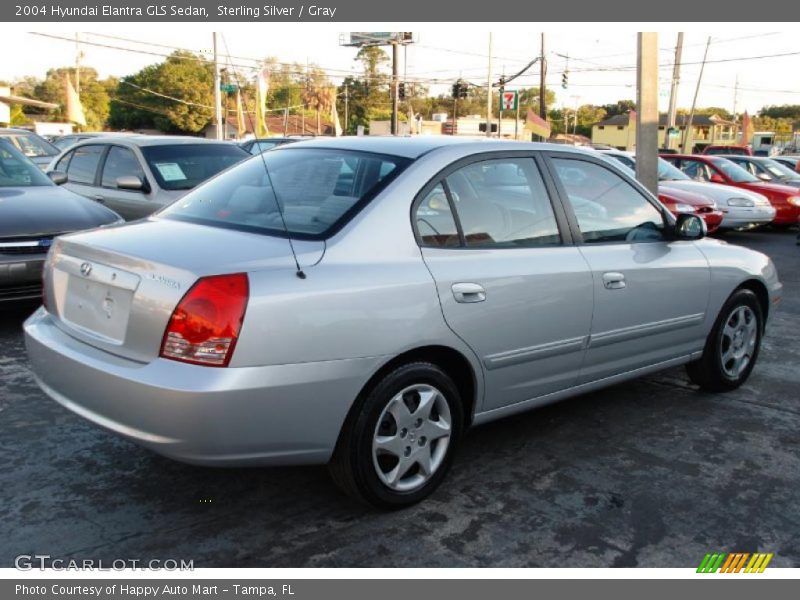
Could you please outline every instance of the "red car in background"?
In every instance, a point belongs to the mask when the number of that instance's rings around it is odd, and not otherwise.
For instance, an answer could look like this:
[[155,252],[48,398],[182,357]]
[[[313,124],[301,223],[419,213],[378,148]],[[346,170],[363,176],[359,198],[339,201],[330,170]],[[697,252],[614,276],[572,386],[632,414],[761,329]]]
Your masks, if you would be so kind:
[[703,149],[702,154],[705,155],[733,155],[752,156],[753,154],[751,147],[742,145],[708,145]]
[[696,214],[705,221],[708,233],[712,233],[718,229],[723,219],[723,214],[712,200],[702,195],[660,185],[658,191],[658,197],[662,204],[676,217],[683,213]]
[[778,184],[764,182],[757,178],[741,167],[721,156],[666,154],[660,156],[677,167],[691,178],[700,181],[730,185],[761,194],[767,197],[769,201],[776,210],[776,215],[772,224],[785,226],[797,224],[800,219],[800,192],[797,188]]

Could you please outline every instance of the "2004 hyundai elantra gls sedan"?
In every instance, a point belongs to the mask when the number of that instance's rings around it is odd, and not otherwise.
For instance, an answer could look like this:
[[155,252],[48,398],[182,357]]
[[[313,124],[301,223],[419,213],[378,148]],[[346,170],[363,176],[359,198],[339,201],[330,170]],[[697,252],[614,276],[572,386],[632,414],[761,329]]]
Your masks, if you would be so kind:
[[53,399],[85,418],[167,456],[203,465],[273,465],[329,463],[336,482],[351,495],[381,507],[402,507],[428,496],[441,483],[466,428],[668,367],[686,363],[691,379],[706,390],[728,391],[744,383],[755,364],[767,320],[782,291],[774,266],[765,255],[705,238],[701,219],[683,214],[676,220],[632,177],[594,153],[543,144],[422,138],[343,138],[289,145],[247,160],[206,183],[156,215],[137,223],[58,238],[47,258],[45,304],[25,324],[27,349],[39,384]]

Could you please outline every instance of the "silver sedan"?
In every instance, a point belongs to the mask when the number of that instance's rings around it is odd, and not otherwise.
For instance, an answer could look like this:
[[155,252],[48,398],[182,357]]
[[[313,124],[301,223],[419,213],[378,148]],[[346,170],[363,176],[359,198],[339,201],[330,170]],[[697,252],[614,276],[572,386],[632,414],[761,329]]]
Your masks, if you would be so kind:
[[295,143],[252,158],[219,175],[155,215],[136,223],[58,238],[47,258],[45,304],[25,324],[27,349],[38,383],[54,400],[88,420],[176,460],[205,465],[274,465],[328,463],[335,480],[347,493],[379,507],[401,507],[424,499],[441,483],[467,428],[675,365],[686,364],[690,378],[704,390],[723,392],[741,386],[754,368],[768,318],[782,295],[774,265],[762,254],[705,238],[703,221],[690,214],[675,218],[626,172],[594,153],[561,146],[432,138],[341,138]]

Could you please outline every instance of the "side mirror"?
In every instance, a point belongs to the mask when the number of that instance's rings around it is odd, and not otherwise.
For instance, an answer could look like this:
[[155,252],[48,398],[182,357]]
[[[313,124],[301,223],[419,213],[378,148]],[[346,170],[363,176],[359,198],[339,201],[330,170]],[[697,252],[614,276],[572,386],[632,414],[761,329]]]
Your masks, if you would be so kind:
[[49,171],[47,174],[51,181],[57,185],[61,185],[65,184],[68,180],[66,173],[59,171]]
[[765,181],[771,181],[772,178],[767,174],[765,173],[758,173],[757,176],[760,180]]
[[675,229],[676,238],[680,240],[699,240],[706,236],[707,232],[707,227],[705,221],[697,215],[684,213],[678,215],[676,222]]
[[144,188],[144,182],[138,176],[132,175],[124,175],[126,176],[121,176],[116,179],[116,186],[120,189],[136,191],[142,191]]
[[717,173],[712,173],[710,177],[710,182],[715,183],[724,184],[725,182],[724,178],[720,175]]

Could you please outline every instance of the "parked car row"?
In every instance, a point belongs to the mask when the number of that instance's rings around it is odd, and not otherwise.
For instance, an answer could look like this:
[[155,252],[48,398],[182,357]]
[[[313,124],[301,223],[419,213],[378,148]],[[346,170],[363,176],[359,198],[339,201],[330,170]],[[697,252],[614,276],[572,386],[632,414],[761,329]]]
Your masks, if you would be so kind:
[[[738,189],[724,186],[712,186],[695,181],[661,157],[658,163],[659,191],[659,198],[675,215],[679,212],[694,212],[704,218],[711,233],[717,228],[728,229],[750,227],[771,222],[774,218],[775,212],[765,197],[754,193],[744,192]],[[602,153],[620,162],[632,170],[636,170],[634,153],[612,150]],[[684,193],[683,202],[675,198],[675,193],[679,190]]]

